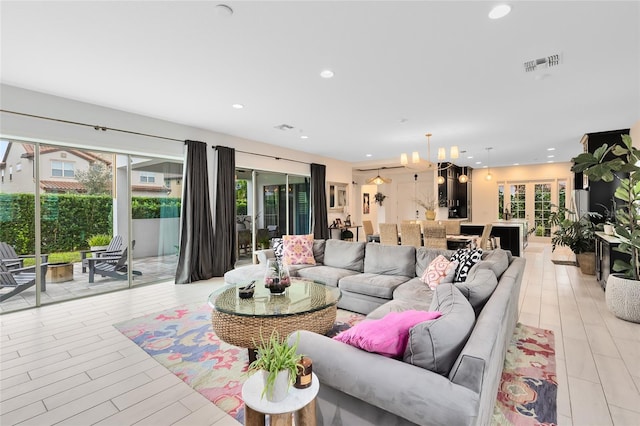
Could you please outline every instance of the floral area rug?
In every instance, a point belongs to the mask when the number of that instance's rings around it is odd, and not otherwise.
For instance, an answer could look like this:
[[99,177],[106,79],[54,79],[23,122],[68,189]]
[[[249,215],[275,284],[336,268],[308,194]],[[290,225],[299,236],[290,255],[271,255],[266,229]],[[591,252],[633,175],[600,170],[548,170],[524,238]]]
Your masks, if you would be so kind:
[[[238,421],[244,424],[244,406],[241,396],[241,388],[247,377],[248,357],[246,349],[230,345],[220,340],[212,330],[211,319],[211,309],[207,304],[182,306],[119,323],[114,326],[161,364]],[[553,334],[549,331],[518,324],[508,351],[493,418],[493,425],[552,425],[556,423],[556,393],[555,360]],[[338,309],[336,323],[328,335],[332,336],[354,325],[363,319],[362,315]]]

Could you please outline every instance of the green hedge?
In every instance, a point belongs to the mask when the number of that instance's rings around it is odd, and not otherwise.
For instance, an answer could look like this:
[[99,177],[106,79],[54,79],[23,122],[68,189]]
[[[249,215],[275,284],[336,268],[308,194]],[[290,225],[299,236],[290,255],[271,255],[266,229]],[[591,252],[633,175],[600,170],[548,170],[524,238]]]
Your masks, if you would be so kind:
[[[88,248],[87,240],[92,234],[112,234],[112,196],[67,194],[47,194],[41,196],[41,221],[42,253],[49,253],[73,251]],[[34,194],[0,194],[0,240],[13,245],[19,254],[35,253]],[[180,198],[133,197],[132,203],[133,219],[143,218],[180,217]]]

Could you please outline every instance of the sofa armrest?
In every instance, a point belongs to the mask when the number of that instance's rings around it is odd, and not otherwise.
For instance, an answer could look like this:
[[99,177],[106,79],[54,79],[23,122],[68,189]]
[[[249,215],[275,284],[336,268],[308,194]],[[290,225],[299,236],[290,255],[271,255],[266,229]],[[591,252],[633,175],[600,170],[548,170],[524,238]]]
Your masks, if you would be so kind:
[[298,353],[308,355],[313,360],[313,370],[321,382],[321,386],[328,386],[390,412],[418,424],[443,425],[463,425],[474,424],[479,402],[479,394],[459,385],[454,384],[446,377],[430,371],[398,360],[367,352],[318,334],[302,330],[289,335],[289,342],[293,343],[298,339]]
[[266,264],[267,260],[274,259],[276,258],[275,253],[273,249],[265,249],[263,250],[256,250],[255,254],[259,262],[259,264]]

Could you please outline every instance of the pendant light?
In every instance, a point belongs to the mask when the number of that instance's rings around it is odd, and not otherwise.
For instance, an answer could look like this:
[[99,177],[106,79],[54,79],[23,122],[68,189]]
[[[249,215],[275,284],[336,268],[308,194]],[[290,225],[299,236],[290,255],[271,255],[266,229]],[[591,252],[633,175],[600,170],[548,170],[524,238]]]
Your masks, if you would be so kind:
[[467,167],[465,167],[463,168],[463,172],[458,178],[459,182],[463,184],[468,182]]
[[486,147],[488,159],[487,161],[488,169],[486,177],[485,175],[485,180],[490,181],[492,180],[492,175],[490,169],[490,152],[492,149],[492,147]]
[[373,184],[378,185],[391,183],[392,179],[380,177],[379,170],[378,168],[378,173],[376,177],[368,179],[366,184]]

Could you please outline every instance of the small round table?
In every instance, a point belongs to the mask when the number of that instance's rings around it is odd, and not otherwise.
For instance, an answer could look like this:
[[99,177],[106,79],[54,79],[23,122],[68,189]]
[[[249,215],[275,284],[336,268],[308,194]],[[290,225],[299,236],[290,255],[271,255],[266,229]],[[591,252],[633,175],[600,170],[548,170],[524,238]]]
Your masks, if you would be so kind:
[[265,415],[270,415],[270,426],[290,426],[292,422],[292,412],[295,416],[295,426],[316,426],[316,403],[315,399],[319,390],[319,381],[316,375],[312,373],[312,385],[305,389],[290,388],[287,397],[279,402],[271,402],[261,396],[264,387],[262,375],[256,372],[244,384],[242,390],[242,398],[245,404],[245,426],[265,426]]
[[273,295],[264,286],[264,282],[256,281],[254,297],[246,299],[239,298],[237,286],[233,285],[227,286],[209,296],[209,304],[212,308],[212,325],[217,336],[227,343],[248,349],[250,363],[255,359],[255,347],[264,339],[268,339],[274,330],[278,332],[281,339],[285,339],[288,335],[297,330],[308,330],[320,334],[326,334],[332,327],[336,318],[337,304],[341,296],[339,289],[315,281],[292,277],[291,284],[281,295]]

